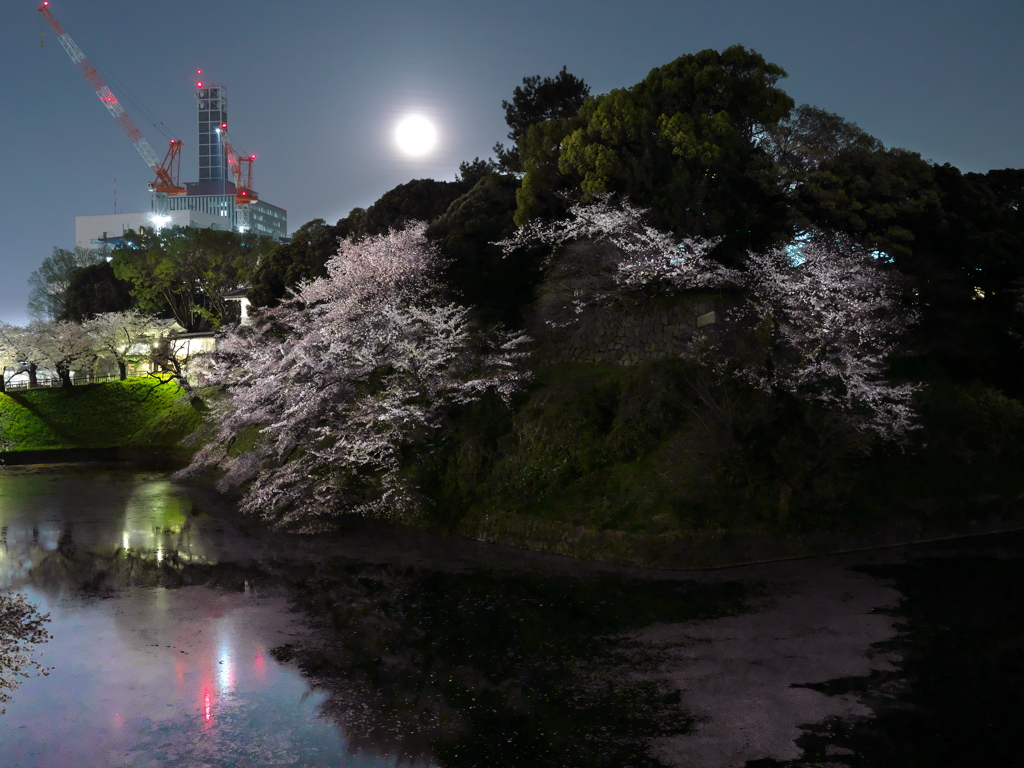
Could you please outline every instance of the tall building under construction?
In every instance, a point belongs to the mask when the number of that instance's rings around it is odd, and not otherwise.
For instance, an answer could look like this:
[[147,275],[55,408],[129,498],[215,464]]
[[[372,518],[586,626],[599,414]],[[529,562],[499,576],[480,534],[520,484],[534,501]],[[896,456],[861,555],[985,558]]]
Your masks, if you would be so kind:
[[[128,230],[154,226],[155,213],[162,215],[158,225],[169,226],[192,226],[222,230],[243,230],[280,240],[287,239],[287,211],[260,198],[250,190],[242,189],[231,177],[239,178],[231,169],[233,152],[226,129],[228,121],[227,96],[225,86],[199,82],[196,89],[198,124],[198,181],[184,183],[185,193],[163,198],[154,195],[151,211],[94,215],[76,217],[76,245],[93,249],[105,250],[114,243]],[[255,159],[233,157],[235,163],[245,163]],[[256,199],[245,200],[245,193]]]
[[[286,210],[260,199],[247,203],[248,223],[238,221],[242,206],[238,204],[241,191],[231,177],[229,162],[233,153],[226,139],[226,127],[228,123],[227,95],[224,86],[198,82],[197,87],[199,171],[198,181],[186,183],[187,194],[169,198],[169,211],[189,210],[230,218],[230,228],[237,229],[241,226],[250,231],[276,238],[285,238],[287,234],[287,219]],[[245,163],[248,159],[236,157],[235,162]]]
[[[199,181],[189,181],[184,184],[188,194],[172,198],[168,201],[170,211],[198,211],[230,219],[230,229],[240,228],[239,214],[242,206],[238,204],[241,191],[231,177],[229,166],[230,153],[226,138],[227,114],[227,93],[224,86],[197,82],[196,100],[199,111]],[[288,231],[288,214],[286,210],[261,200],[247,204],[249,221],[244,224],[245,228],[271,238],[286,238]],[[235,159],[239,163],[245,163],[247,159]]]
[[286,210],[261,200],[253,187],[252,165],[256,155],[239,156],[232,147],[227,128],[227,99],[224,87],[198,81],[196,87],[198,114],[199,180],[181,186],[178,179],[183,141],[172,139],[163,162],[106,83],[102,75],[55,17],[50,7],[50,0],[43,0],[37,10],[49,25],[74,64],[157,178],[149,184],[152,195],[151,212],[121,213],[76,217],[76,246],[103,250],[121,237],[126,229],[137,229],[143,226],[189,225],[229,230],[250,231],[277,239],[287,238]]

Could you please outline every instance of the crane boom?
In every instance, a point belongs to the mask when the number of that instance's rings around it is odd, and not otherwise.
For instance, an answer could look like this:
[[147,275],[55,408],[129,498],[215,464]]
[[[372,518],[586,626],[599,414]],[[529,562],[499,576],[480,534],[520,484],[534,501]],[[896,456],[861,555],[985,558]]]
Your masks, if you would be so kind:
[[156,153],[88,58],[49,10],[49,0],[44,0],[38,9],[54,31],[59,41],[73,62],[93,87],[97,96],[114,119],[118,123],[157,178],[149,186],[154,193],[170,196],[185,194],[186,190],[180,186],[177,180],[177,171],[180,166],[180,153],[183,142],[172,139],[163,163],[160,162]]
[[247,205],[258,201],[258,195],[253,188],[253,175],[252,164],[256,158],[255,154],[244,157],[239,157],[234,149],[227,132],[227,124],[222,124],[218,130],[221,137],[230,170],[235,181],[236,188],[235,203],[239,206]]

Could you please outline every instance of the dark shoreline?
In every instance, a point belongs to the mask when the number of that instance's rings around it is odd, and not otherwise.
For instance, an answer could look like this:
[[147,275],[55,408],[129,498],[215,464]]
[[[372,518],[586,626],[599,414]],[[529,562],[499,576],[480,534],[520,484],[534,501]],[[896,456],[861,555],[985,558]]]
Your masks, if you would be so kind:
[[[617,531],[598,531],[521,519],[502,523],[490,529],[445,531],[435,526],[409,525],[387,520],[347,519],[343,514],[337,519],[334,534],[373,531],[387,538],[412,539],[437,536],[505,547],[512,550],[566,558],[573,561],[621,568],[671,572],[720,570],[761,564],[980,538],[1024,531],[1024,510],[1016,507],[996,513],[981,508],[960,518],[930,519],[911,516],[896,518],[880,530],[759,533],[748,531],[706,535],[646,536]],[[0,452],[0,467],[77,466],[100,464],[174,472],[189,465],[190,453],[128,448],[75,448]],[[225,517],[239,518],[242,514],[232,508],[229,500],[195,478],[186,484],[205,497],[206,505]]]
[[0,451],[0,465],[17,466],[44,464],[73,464],[103,462],[117,462],[133,465],[144,465],[162,468],[181,468],[188,464],[190,454],[184,453],[128,448],[110,447],[112,448],[84,448],[42,449],[18,451]]

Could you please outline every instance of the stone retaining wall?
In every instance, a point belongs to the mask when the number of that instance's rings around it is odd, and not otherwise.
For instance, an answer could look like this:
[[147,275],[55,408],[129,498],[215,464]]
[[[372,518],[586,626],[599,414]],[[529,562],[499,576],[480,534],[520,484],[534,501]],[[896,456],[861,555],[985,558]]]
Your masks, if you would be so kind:
[[677,296],[670,299],[653,299],[632,307],[622,306],[591,308],[584,311],[575,322],[561,328],[545,328],[536,332],[541,358],[555,362],[605,363],[631,365],[654,359],[684,356],[689,348],[694,335],[699,330],[713,331],[720,320],[720,299],[714,295],[703,293]]

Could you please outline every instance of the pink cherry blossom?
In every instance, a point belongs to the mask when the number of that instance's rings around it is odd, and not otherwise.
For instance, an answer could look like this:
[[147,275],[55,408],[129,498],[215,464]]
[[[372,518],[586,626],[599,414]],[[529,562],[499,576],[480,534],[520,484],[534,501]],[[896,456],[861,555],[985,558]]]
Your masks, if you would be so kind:
[[452,407],[474,401],[490,388],[506,399],[529,379],[518,367],[527,339],[520,334],[479,332],[470,320],[468,308],[442,301],[436,275],[441,263],[435,248],[426,241],[424,224],[416,225],[358,242],[343,242],[325,277],[301,284],[287,303],[257,315],[252,325],[236,327],[219,338],[217,352],[195,368],[202,385],[220,387],[220,395],[211,398],[214,432],[185,474],[222,468],[221,488],[242,490],[241,509],[280,524],[316,531],[327,519],[343,513],[391,517],[413,514],[420,495],[402,474],[403,452],[438,433]]

